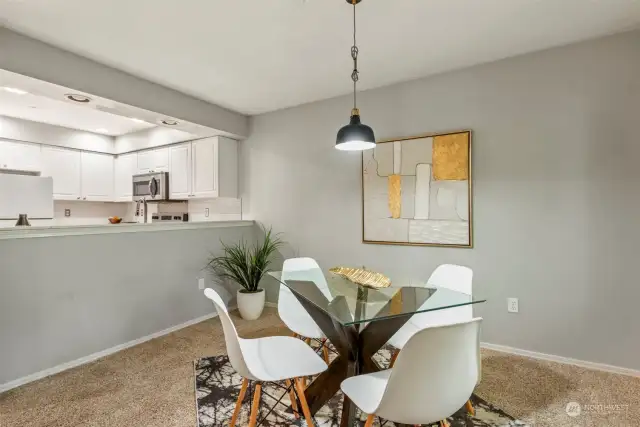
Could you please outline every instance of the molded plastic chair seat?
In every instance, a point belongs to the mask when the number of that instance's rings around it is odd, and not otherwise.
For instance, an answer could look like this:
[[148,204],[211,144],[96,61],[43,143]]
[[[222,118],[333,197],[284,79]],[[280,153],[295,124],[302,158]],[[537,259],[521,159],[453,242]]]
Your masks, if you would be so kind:
[[317,375],[327,369],[327,364],[317,355],[313,349],[301,340],[285,336],[274,336],[240,341],[240,346],[248,367],[255,380],[264,381],[279,381],[293,378]]
[[392,368],[374,373],[361,375],[348,378],[341,383],[341,388],[346,395],[351,399],[353,403],[361,409],[364,413],[369,414],[374,413],[381,401],[390,376],[392,372]]
[[478,380],[480,372],[477,361],[480,353],[479,342],[480,317],[465,322],[422,329],[411,337],[399,355],[393,368],[384,371],[352,377],[342,381],[341,389],[356,406],[369,415],[365,427],[371,427],[375,415],[396,423],[413,425],[420,424],[428,425],[446,419],[456,412],[468,401]]
[[[278,314],[285,325],[293,332],[303,337],[317,339],[322,339],[326,338],[323,332],[313,319],[296,298],[293,293],[287,286],[280,284],[278,304]],[[284,261],[281,280],[285,281],[290,280],[308,281],[310,286],[317,286],[330,301],[331,296],[326,279],[320,267],[314,259],[310,258],[291,258]]]
[[[322,351],[326,363],[329,363],[329,351],[326,342],[326,336],[310,315],[297,299],[293,293],[288,287],[281,283],[278,300],[278,312],[279,316],[285,325],[294,333],[294,337],[300,336],[305,339],[309,345],[311,339],[321,340],[322,345]],[[326,296],[328,300],[331,300],[331,294],[325,277],[317,262],[311,258],[291,258],[284,261],[281,279],[283,281],[292,280],[296,280],[309,282],[307,286],[316,286]]]
[[[416,333],[426,327],[445,325],[469,320],[473,318],[473,310],[471,305],[456,307],[430,312],[420,313],[416,314],[389,339],[388,344],[400,350],[404,347],[410,338]],[[440,287],[463,293],[472,296],[472,284],[473,272],[470,268],[462,266],[450,264],[443,264],[436,268],[429,279],[426,285],[432,287]],[[437,291],[430,299],[429,303],[432,303],[440,297]]]
[[250,380],[256,381],[249,423],[249,427],[255,427],[259,410],[262,382],[285,381],[294,412],[298,417],[297,406],[298,398],[306,421],[309,426],[314,425],[313,420],[304,393],[304,388],[301,378],[318,374],[327,369],[327,365],[315,352],[311,347],[296,338],[283,336],[277,336],[253,339],[244,339],[239,337],[223,300],[213,289],[207,288],[204,292],[206,297],[212,301],[222,324],[230,364],[243,378],[243,382],[229,426],[234,427]]

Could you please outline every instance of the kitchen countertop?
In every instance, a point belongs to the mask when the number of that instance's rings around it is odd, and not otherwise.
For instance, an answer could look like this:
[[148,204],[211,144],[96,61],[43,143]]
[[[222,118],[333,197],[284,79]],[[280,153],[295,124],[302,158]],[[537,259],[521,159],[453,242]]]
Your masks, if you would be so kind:
[[108,234],[119,233],[146,232],[198,229],[205,228],[217,228],[240,227],[252,226],[255,222],[251,220],[236,220],[232,221],[185,222],[172,223],[174,222],[140,224],[136,223],[104,224],[93,225],[59,226],[37,226],[4,228],[0,229],[0,240],[7,239],[32,238],[78,235]]

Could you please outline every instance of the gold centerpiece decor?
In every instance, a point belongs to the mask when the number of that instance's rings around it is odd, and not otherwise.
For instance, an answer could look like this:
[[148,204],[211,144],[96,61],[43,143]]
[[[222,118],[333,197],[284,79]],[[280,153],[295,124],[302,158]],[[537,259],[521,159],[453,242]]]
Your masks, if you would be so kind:
[[383,274],[364,269],[347,267],[333,267],[329,271],[344,277],[354,283],[376,289],[388,288],[391,284],[391,280]]

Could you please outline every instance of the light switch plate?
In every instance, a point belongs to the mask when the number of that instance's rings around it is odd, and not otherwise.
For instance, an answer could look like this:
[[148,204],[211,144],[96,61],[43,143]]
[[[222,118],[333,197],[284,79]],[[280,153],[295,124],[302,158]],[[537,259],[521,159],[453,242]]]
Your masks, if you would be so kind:
[[203,278],[199,278],[198,281],[198,287],[200,290],[204,290],[205,288],[205,279]]
[[69,209],[65,209],[64,212],[65,217],[70,217],[71,215],[71,210]]

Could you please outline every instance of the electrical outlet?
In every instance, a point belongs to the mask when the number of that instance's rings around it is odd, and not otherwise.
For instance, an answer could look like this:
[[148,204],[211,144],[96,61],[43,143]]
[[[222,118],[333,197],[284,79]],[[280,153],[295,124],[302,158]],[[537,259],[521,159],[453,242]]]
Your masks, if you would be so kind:
[[205,217],[209,217],[209,208],[205,208]]
[[199,278],[198,281],[198,287],[200,290],[204,290],[205,288],[205,279],[203,278]]
[[71,215],[71,210],[69,209],[65,209],[64,212],[64,216],[66,217],[70,217]]
[[508,310],[508,312],[513,313],[518,313],[519,311],[519,305],[518,298],[507,298]]

